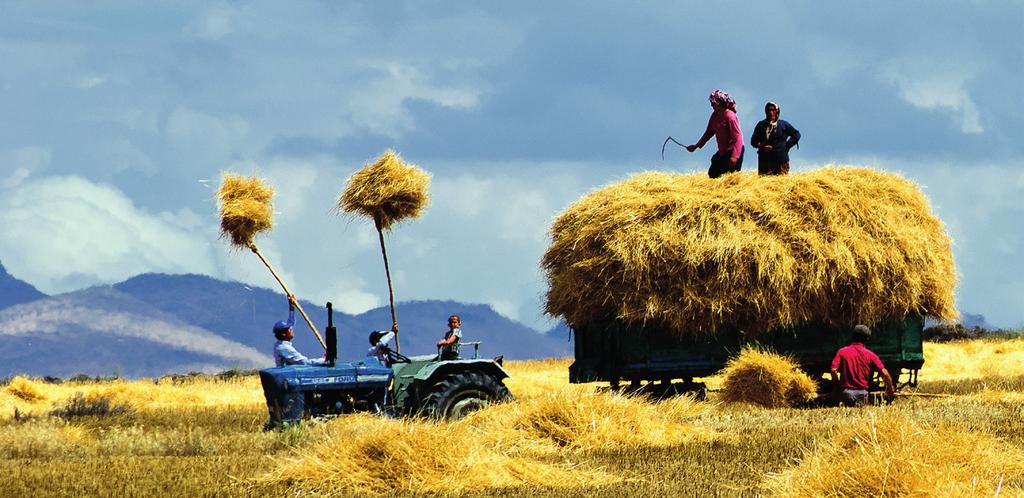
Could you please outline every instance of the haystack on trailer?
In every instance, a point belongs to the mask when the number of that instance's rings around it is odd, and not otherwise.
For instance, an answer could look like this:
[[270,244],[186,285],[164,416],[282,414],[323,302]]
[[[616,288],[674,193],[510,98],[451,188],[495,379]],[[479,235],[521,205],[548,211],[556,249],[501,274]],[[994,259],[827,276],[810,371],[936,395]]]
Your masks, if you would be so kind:
[[811,374],[825,371],[836,349],[849,341],[853,325],[866,322],[877,331],[870,343],[895,374],[904,369],[913,377],[922,364],[921,335],[923,317],[954,319],[953,291],[956,281],[948,235],[916,185],[896,175],[864,168],[828,167],[809,172],[776,177],[736,174],[713,180],[700,175],[645,173],[598,190],[578,200],[556,219],[551,230],[552,242],[542,262],[548,278],[547,313],[564,319],[575,332],[576,361],[569,371],[572,382],[693,379],[716,372],[745,343],[759,343],[795,357]]

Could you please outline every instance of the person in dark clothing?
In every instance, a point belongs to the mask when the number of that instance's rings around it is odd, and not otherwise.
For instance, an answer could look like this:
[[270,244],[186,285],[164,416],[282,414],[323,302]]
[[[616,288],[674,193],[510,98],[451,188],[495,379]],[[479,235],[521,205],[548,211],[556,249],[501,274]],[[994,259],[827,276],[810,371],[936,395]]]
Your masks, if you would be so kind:
[[838,350],[831,364],[831,375],[833,383],[833,401],[848,406],[855,406],[863,404],[867,401],[869,383],[873,369],[879,372],[885,383],[885,397],[891,400],[894,396],[894,386],[892,377],[876,354],[866,348],[864,344],[870,338],[871,329],[864,325],[857,325],[854,329],[853,337],[850,344]]
[[768,102],[765,106],[766,119],[759,122],[755,127],[750,143],[758,152],[758,175],[772,175],[789,174],[789,150],[798,144],[801,136],[799,131],[788,122],[780,119],[780,108],[775,102]]

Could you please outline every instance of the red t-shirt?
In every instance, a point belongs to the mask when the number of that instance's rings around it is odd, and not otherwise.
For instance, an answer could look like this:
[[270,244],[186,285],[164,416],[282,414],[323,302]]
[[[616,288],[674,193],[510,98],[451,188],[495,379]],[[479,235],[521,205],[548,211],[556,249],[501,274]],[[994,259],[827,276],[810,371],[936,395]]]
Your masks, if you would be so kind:
[[878,356],[869,350],[861,342],[854,342],[849,345],[838,350],[830,367],[840,373],[840,385],[841,389],[867,390],[873,367],[878,371],[884,370],[884,366]]

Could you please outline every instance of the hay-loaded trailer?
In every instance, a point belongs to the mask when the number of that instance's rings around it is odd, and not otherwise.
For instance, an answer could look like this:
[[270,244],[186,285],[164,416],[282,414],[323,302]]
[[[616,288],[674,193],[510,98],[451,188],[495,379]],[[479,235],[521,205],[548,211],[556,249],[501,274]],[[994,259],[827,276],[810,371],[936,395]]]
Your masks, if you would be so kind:
[[854,323],[866,323],[876,332],[867,345],[878,354],[894,376],[905,374],[904,383],[916,383],[916,372],[924,363],[921,340],[923,317],[949,321],[957,317],[953,292],[956,282],[950,239],[919,188],[912,182],[891,173],[865,168],[836,166],[769,178],[743,173],[712,180],[703,175],[645,172],[599,189],[578,199],[553,221],[550,244],[541,262],[549,284],[544,311],[574,327],[576,361],[570,369],[571,382],[630,382],[682,380],[684,385],[720,370],[746,343],[759,344],[794,358],[812,375],[825,373],[837,349],[849,343]]
[[[795,358],[804,370],[817,379],[829,371],[831,362],[837,350],[851,342],[852,328],[810,324],[771,331],[757,336],[755,340],[747,340],[739,329],[725,328],[713,334],[683,334],[652,326],[630,325],[612,321],[603,323],[594,323],[574,330],[575,360],[569,369],[570,383],[609,382],[616,389],[621,381],[635,384],[658,381],[660,385],[681,391],[700,390],[703,386],[693,379],[711,375],[723,368],[730,357],[735,356],[744,345],[760,345]],[[901,321],[895,320],[874,324],[872,337],[866,345],[879,356],[898,384],[916,385],[918,371],[924,363],[922,344],[923,318],[912,314]]]

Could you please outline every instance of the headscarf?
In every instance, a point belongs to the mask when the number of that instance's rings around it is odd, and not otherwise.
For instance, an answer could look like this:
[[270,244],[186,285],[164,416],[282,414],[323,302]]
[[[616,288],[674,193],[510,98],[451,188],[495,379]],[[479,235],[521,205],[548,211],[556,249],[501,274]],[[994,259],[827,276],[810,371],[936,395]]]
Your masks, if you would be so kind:
[[716,105],[723,107],[736,112],[735,100],[730,97],[728,93],[716,89],[709,95],[709,101]]
[[[765,110],[766,120],[769,120],[768,124],[765,130],[765,140],[771,140],[772,134],[777,130],[778,119],[781,115],[781,107],[777,104],[771,101],[770,101],[765,104]],[[772,121],[770,120],[771,118],[768,112],[769,107],[773,107],[772,106],[776,108],[778,112],[776,120]]]

